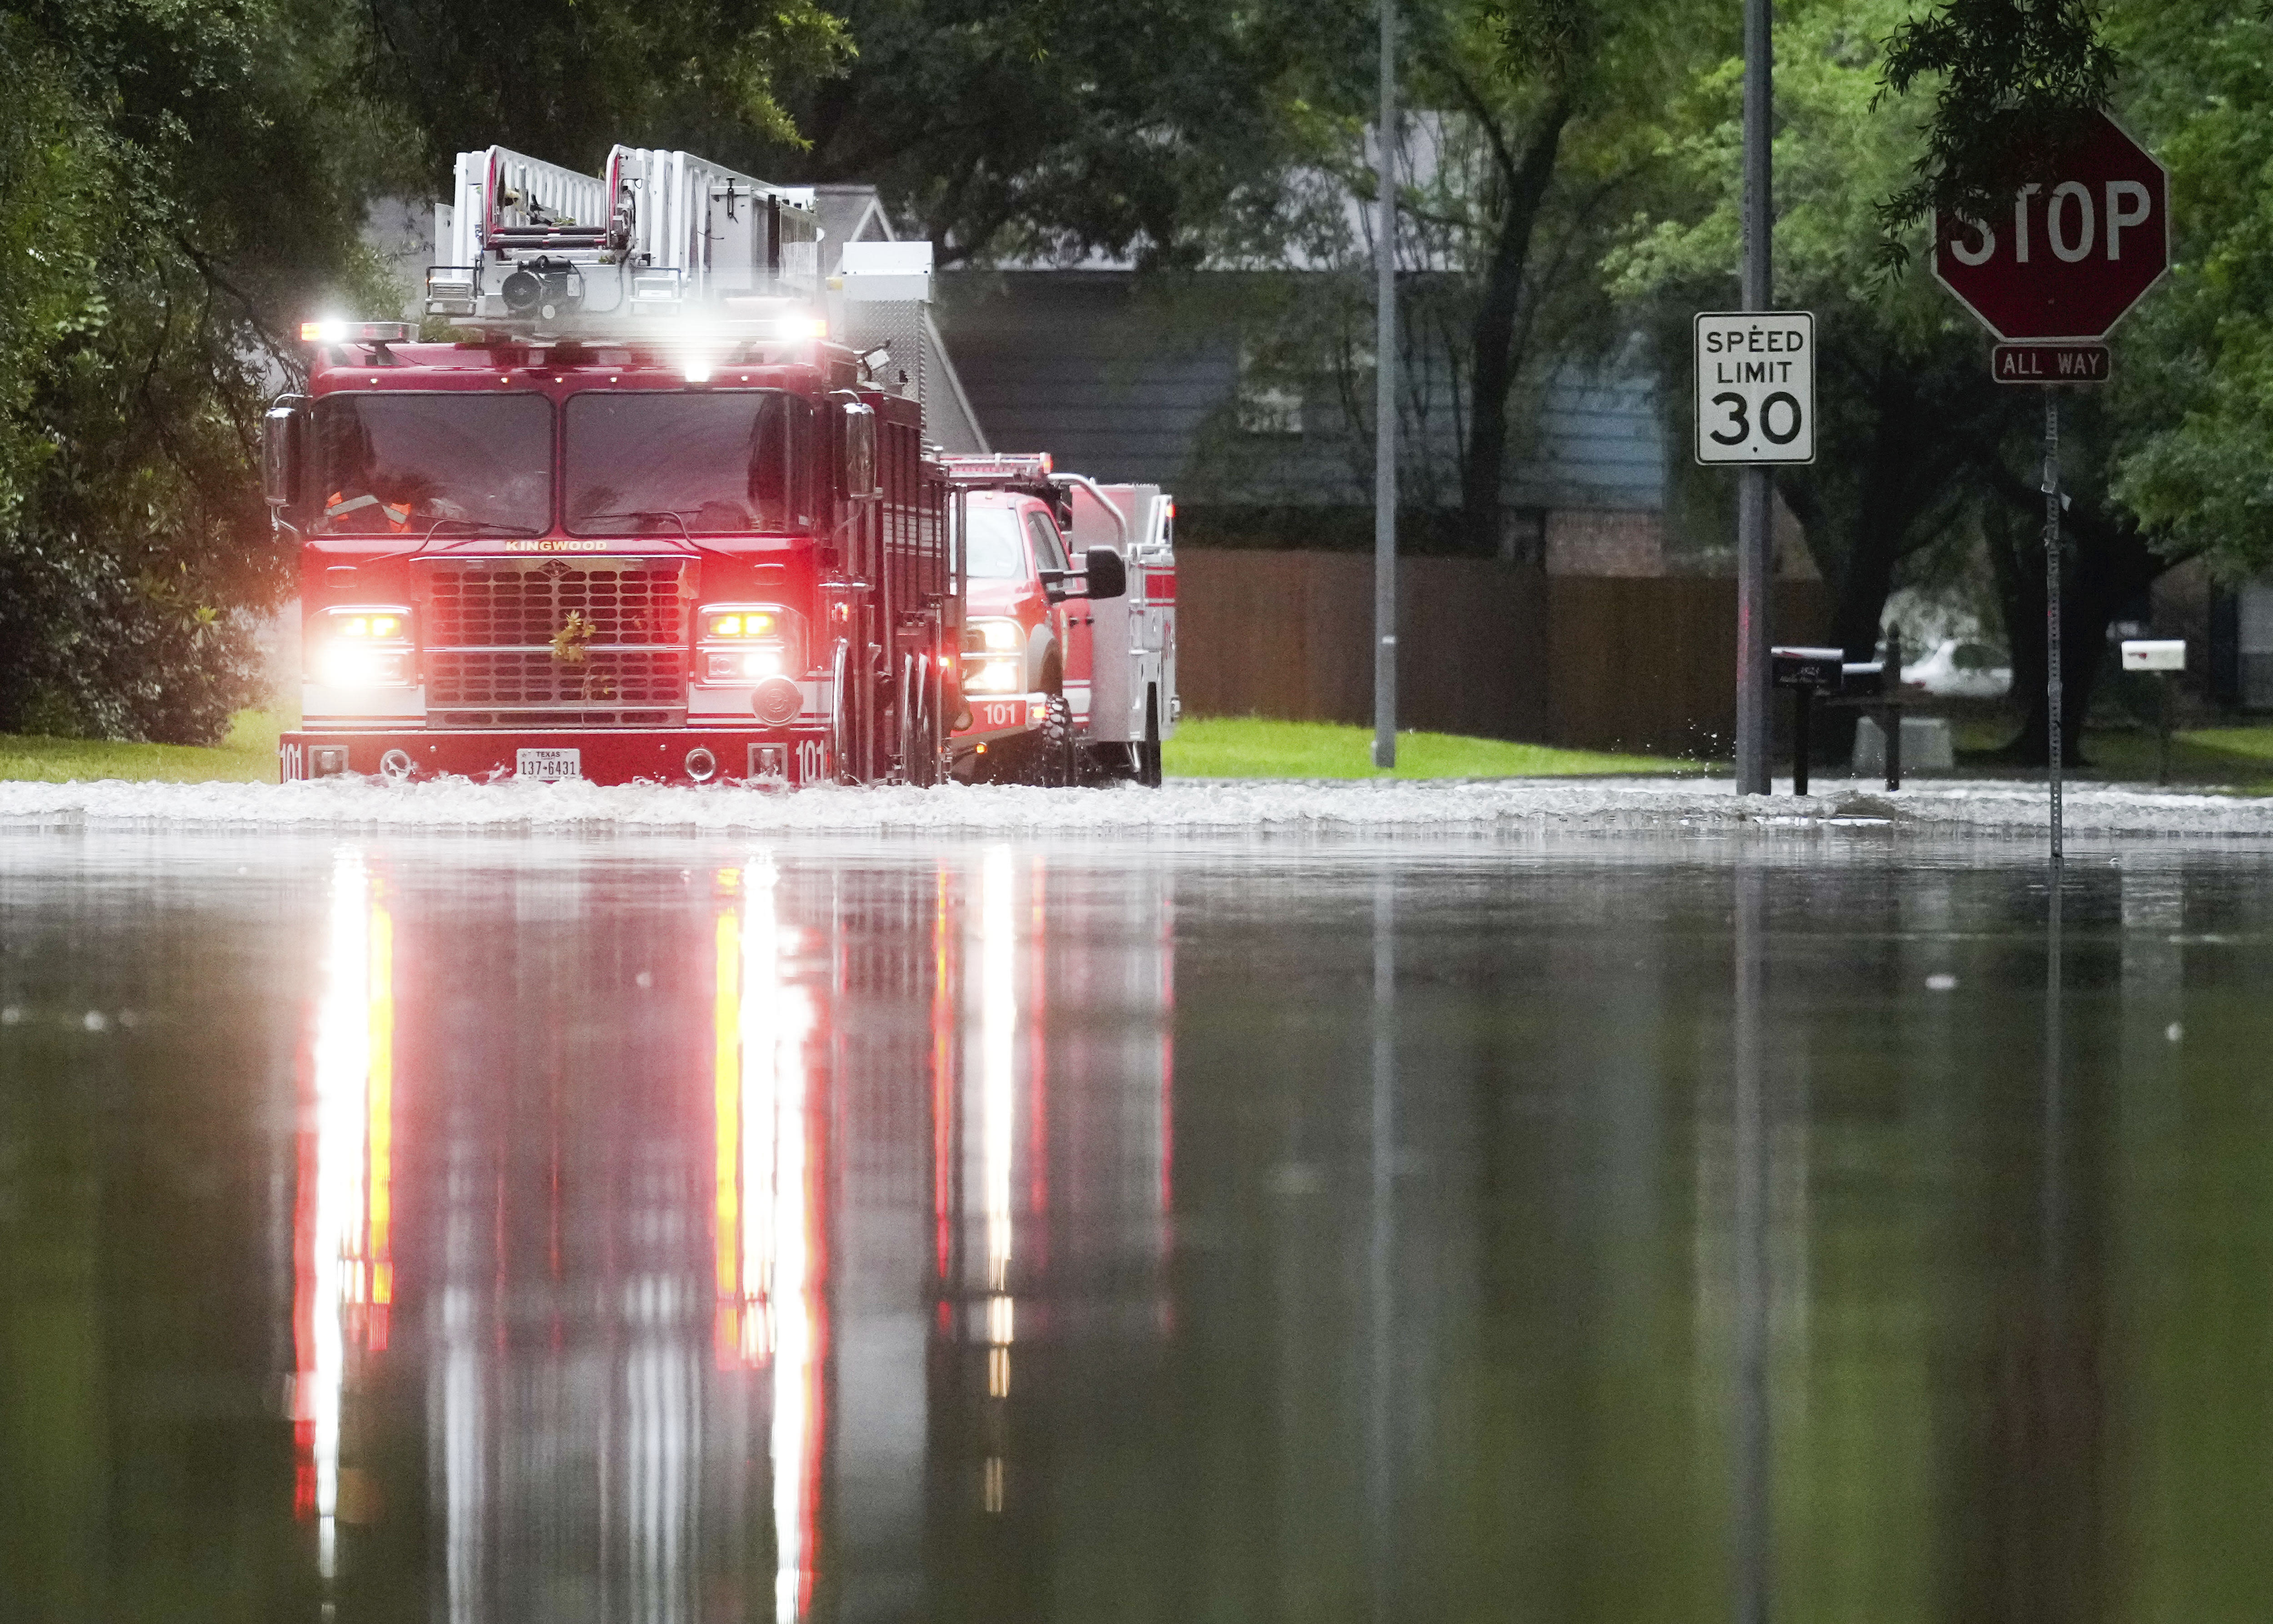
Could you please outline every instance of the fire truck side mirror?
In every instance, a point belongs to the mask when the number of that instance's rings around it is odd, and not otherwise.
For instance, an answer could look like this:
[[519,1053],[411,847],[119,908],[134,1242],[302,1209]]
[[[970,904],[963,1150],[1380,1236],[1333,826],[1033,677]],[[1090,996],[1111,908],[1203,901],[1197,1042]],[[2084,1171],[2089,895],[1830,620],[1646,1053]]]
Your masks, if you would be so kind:
[[860,403],[844,404],[844,494],[852,500],[874,500],[880,496],[876,446],[876,419],[872,409]]
[[1084,572],[1086,578],[1086,596],[1093,600],[1118,598],[1126,595],[1127,575],[1124,560],[1114,548],[1099,545],[1086,549],[1084,554]]
[[289,523],[296,520],[304,505],[302,496],[305,476],[307,413],[300,403],[281,402],[266,412],[263,424],[262,465],[264,493],[267,505]]

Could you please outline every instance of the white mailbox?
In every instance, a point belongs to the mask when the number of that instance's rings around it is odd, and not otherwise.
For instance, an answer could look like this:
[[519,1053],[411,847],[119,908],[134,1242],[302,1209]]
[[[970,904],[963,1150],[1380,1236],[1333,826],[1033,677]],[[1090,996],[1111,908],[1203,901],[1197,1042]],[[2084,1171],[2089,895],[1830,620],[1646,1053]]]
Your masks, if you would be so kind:
[[2122,668],[2127,671],[2158,672],[2183,671],[2186,666],[2186,642],[2181,639],[2126,639],[2120,644]]

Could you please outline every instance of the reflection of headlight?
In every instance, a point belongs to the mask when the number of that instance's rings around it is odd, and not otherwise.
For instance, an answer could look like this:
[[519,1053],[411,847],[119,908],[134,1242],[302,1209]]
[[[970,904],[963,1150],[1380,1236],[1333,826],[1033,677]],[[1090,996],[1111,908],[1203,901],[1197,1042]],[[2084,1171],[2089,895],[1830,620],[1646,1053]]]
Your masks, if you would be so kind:
[[326,686],[347,688],[406,685],[408,681],[408,650],[379,649],[337,642],[321,650],[318,662],[319,675]]
[[966,663],[964,686],[967,691],[981,693],[1009,693],[1018,691],[1021,686],[1021,661],[1016,658],[989,657],[969,659]]
[[747,650],[712,650],[706,655],[705,680],[711,683],[735,683],[758,680],[784,673],[784,652],[778,645]]
[[974,651],[982,650],[990,652],[1015,651],[1024,648],[1025,641],[1025,631],[1016,620],[1006,619],[979,619],[970,621],[966,633],[966,647]]

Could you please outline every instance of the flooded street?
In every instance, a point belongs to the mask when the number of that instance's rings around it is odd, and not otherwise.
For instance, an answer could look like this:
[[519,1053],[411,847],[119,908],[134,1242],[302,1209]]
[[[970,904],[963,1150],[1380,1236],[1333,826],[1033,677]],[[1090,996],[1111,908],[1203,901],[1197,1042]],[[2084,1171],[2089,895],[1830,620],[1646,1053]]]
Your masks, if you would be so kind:
[[2273,848],[2078,843],[2054,912],[2037,845],[1853,832],[1676,838],[779,838],[155,832],[16,832],[0,848],[0,1620],[1711,1620],[1764,1604],[1784,1620],[2209,1620],[2262,1616],[2273,1462]]

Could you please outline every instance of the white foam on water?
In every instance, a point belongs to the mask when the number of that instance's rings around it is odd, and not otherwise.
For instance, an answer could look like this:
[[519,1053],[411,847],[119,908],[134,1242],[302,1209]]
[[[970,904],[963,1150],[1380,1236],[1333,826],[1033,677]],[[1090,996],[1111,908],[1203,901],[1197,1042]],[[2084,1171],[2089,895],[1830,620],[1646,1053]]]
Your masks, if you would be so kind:
[[[1575,780],[1173,782],[1163,789],[1044,790],[1013,786],[816,788],[785,793],[726,787],[436,781],[402,785],[352,778],[278,785],[127,782],[0,783],[0,825],[92,824],[244,830],[328,829],[553,832],[607,829],[709,833],[911,833],[1367,831],[1375,833],[1520,831],[1817,830],[1974,834],[2043,834],[2049,816],[2042,786],[2007,781],[1937,781],[1893,793],[1839,789],[1809,796],[1737,797],[1729,779],[1646,778]],[[2078,835],[2273,836],[2273,800],[2088,786],[2067,792],[2068,829]]]

